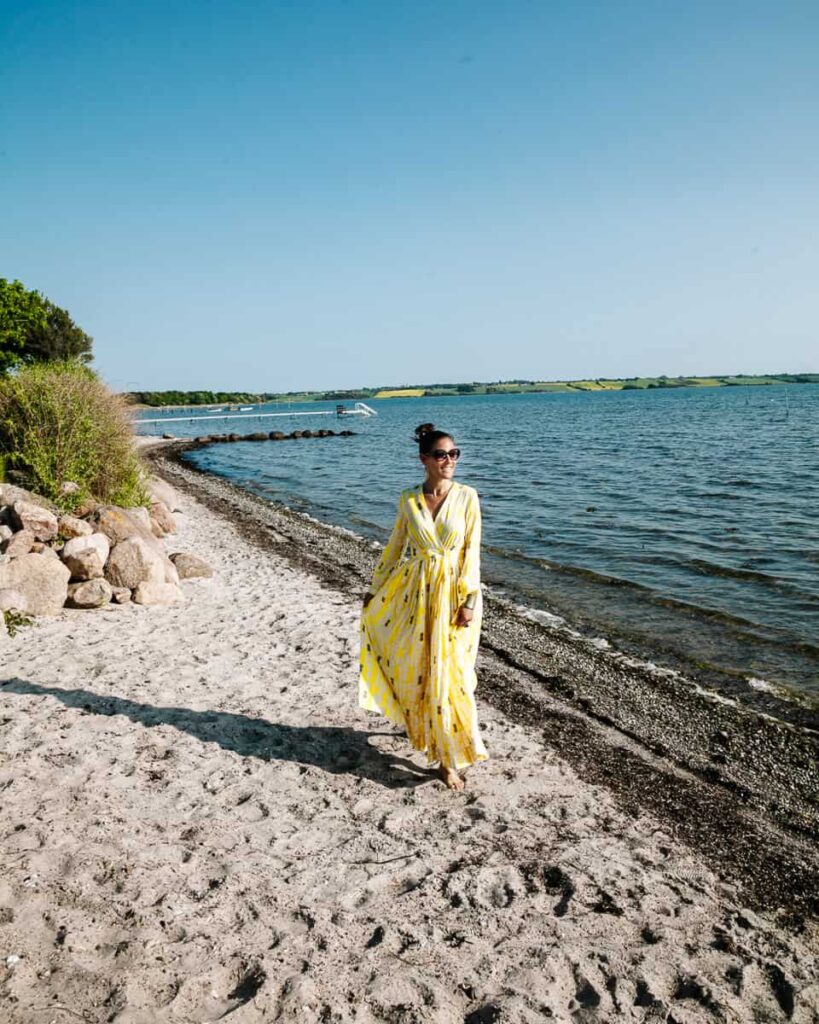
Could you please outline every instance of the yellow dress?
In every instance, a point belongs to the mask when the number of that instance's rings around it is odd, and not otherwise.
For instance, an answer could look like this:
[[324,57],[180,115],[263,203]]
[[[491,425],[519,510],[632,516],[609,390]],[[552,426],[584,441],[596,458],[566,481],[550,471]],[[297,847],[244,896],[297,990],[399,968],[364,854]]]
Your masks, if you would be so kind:
[[[362,613],[359,700],[361,707],[378,712],[404,728],[414,748],[427,754],[429,760],[458,770],[488,757],[479,732],[474,694],[477,682],[475,670],[481,621],[480,564],[481,517],[478,495],[473,488],[454,482],[433,521],[420,485],[401,492],[394,529],[375,569],[371,587],[372,599]],[[455,627],[454,618],[469,592],[478,592],[473,619],[467,627]]]

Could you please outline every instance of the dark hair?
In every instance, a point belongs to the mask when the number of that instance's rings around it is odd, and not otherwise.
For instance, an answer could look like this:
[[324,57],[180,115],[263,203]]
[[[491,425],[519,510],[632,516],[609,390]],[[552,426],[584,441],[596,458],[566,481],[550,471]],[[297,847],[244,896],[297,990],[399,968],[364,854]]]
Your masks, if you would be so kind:
[[445,438],[454,439],[449,432],[436,429],[433,423],[424,423],[415,428],[414,439],[419,444],[419,454],[425,455],[430,453],[437,442]]

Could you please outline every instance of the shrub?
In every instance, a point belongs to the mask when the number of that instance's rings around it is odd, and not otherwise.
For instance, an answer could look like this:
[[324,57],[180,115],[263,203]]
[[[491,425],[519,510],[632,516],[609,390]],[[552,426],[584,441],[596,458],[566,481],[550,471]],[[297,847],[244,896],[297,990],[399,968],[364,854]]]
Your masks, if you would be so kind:
[[[105,502],[129,506],[147,503],[142,467],[133,443],[133,433],[124,400],[110,392],[94,372],[77,362],[35,364],[0,380],[0,454],[7,468],[22,472],[30,488],[50,498],[61,507],[70,510],[89,497]],[[76,494],[61,494],[61,483],[72,480],[80,488]]]

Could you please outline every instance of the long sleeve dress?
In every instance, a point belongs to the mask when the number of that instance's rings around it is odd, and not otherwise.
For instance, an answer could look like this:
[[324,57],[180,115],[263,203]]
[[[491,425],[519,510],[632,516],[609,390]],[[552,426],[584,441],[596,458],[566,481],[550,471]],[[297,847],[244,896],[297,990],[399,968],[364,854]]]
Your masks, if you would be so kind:
[[[413,747],[445,767],[460,769],[488,757],[479,732],[474,694],[476,686],[475,666],[481,622],[480,563],[481,516],[478,495],[474,489],[454,481],[434,521],[424,499],[422,484],[401,492],[394,529],[374,572],[371,588],[372,598],[362,613],[359,703],[366,710],[377,711],[405,729]],[[467,627],[455,627],[456,613],[470,591],[478,593],[473,619]]]

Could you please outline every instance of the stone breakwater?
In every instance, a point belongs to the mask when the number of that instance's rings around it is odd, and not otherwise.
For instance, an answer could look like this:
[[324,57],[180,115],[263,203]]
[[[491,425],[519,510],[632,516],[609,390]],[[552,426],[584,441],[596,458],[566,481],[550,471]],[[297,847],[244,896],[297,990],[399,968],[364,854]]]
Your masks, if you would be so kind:
[[124,508],[87,501],[72,515],[62,513],[48,498],[9,484],[0,484],[0,610],[22,616],[58,616],[65,607],[91,610],[114,604],[169,605],[184,601],[182,579],[213,575],[210,566],[193,554],[178,552],[168,556],[163,539],[177,530],[174,515],[181,510],[181,502],[174,488],[155,477],[148,482],[149,506]]
[[[344,437],[353,436],[354,432],[350,430],[337,431],[322,428],[318,430],[297,430],[287,433],[279,431],[257,431],[242,435],[237,433],[201,435],[194,438],[190,443],[196,446],[201,446],[216,443],[233,443],[243,441],[261,442],[266,441],[280,441],[341,436]],[[178,440],[173,434],[165,433],[161,439],[165,440]]]

